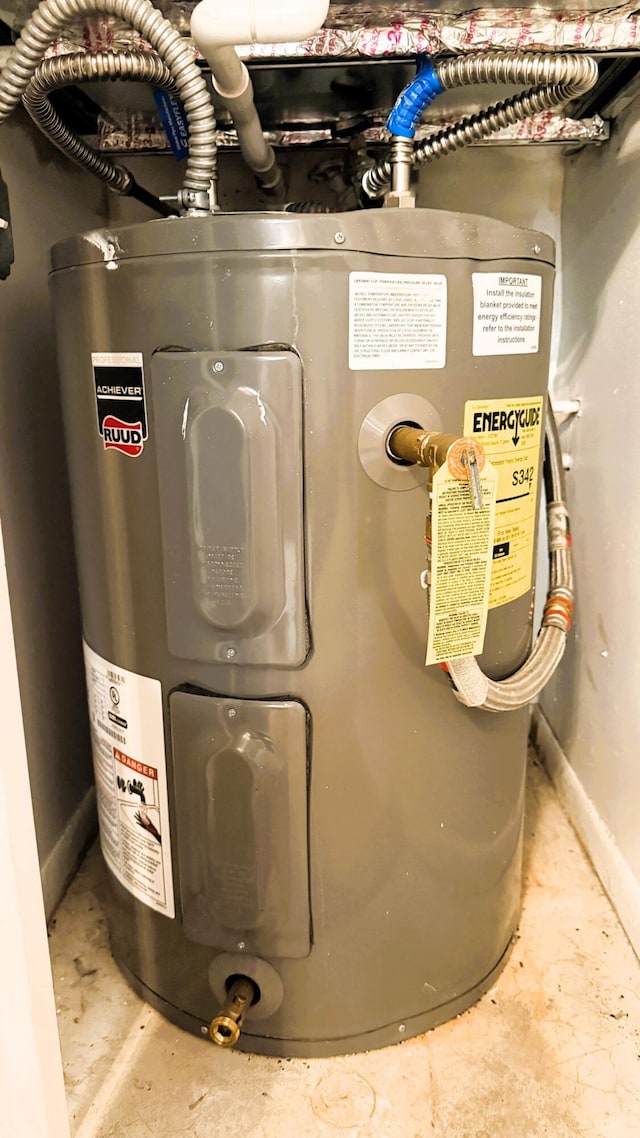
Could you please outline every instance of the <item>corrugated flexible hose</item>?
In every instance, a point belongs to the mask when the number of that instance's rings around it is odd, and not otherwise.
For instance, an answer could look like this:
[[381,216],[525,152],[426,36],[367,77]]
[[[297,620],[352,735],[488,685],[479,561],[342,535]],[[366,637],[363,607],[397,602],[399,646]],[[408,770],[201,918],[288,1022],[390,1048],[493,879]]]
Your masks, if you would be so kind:
[[123,195],[134,196],[165,216],[175,214],[175,210],[138,186],[131,172],[125,167],[94,151],[63,122],[48,97],[51,91],[79,81],[125,79],[142,81],[164,89],[176,91],[170,71],[154,52],[110,52],[88,53],[80,52],[44,60],[38,67],[24,94],[22,101],[31,118],[52,143],[73,161],[101,180],[112,190]]
[[180,198],[183,208],[197,212],[209,212],[210,192],[213,206],[217,173],[216,122],[212,101],[205,81],[193,59],[191,48],[149,0],[42,0],[25,25],[0,76],[0,124],[8,117],[25,93],[48,48],[66,24],[86,13],[101,12],[117,17],[131,26],[147,41],[169,70],[179,96],[183,103],[189,131],[189,154]]
[[[491,52],[437,61],[433,66],[443,88],[448,89],[469,85],[502,83],[532,85],[530,89],[449,126],[415,146],[412,157],[412,165],[423,165],[486,138],[500,130],[547,110],[556,108],[589,91],[599,79],[597,62],[588,56],[495,53]],[[388,190],[392,172],[391,161],[386,159],[365,172],[361,182],[365,193],[371,200],[383,196]]]
[[546,419],[545,454],[545,480],[547,488],[547,518],[549,541],[550,582],[540,630],[529,658],[510,678],[495,682],[483,673],[474,656],[446,663],[454,684],[456,697],[465,705],[495,712],[513,710],[524,706],[537,696],[554,673],[563,655],[572,621],[573,605],[573,582],[569,517],[565,502],[564,476],[556,423],[550,407]]

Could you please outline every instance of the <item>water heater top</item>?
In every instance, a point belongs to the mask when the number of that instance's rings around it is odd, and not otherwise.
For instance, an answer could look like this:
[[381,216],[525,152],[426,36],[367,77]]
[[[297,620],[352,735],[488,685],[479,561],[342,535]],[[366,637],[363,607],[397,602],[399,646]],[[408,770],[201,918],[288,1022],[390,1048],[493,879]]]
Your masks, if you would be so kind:
[[223,213],[202,217],[186,217],[157,220],[122,228],[97,230],[62,241],[52,248],[52,267],[54,271],[80,265],[170,254],[239,251],[341,250],[382,255],[441,259],[466,258],[482,260],[514,258],[554,264],[555,246],[550,236],[513,226],[484,216],[429,209],[403,210],[380,209],[337,214]]

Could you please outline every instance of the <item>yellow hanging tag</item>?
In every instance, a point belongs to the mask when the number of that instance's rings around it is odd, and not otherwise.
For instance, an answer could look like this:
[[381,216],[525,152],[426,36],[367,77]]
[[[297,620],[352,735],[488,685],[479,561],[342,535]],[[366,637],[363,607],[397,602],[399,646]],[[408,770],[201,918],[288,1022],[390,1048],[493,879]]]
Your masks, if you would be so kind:
[[475,504],[469,480],[453,473],[448,463],[444,463],[434,475],[432,483],[431,548],[431,575],[426,665],[482,653],[489,603],[498,475],[492,464],[486,460],[478,475],[481,491],[481,505]]

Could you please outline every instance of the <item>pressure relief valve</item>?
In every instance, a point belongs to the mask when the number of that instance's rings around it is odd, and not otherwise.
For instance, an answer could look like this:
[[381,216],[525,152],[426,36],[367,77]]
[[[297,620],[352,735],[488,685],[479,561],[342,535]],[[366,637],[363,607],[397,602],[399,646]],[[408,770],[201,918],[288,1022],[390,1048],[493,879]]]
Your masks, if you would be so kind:
[[388,450],[392,457],[408,464],[415,464],[436,470],[446,462],[452,475],[460,481],[467,481],[474,510],[482,510],[483,500],[480,477],[486,458],[482,445],[475,438],[458,438],[454,435],[435,432],[431,432],[405,425],[400,425],[392,431],[387,442]]

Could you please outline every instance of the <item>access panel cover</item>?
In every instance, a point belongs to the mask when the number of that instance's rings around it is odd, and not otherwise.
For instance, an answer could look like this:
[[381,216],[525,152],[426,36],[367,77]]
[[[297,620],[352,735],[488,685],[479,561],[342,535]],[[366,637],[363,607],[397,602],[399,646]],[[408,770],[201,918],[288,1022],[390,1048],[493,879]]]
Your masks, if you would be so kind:
[[302,377],[300,361],[295,352],[265,349],[228,352],[156,351],[152,361],[153,404],[157,445],[169,650],[178,657],[208,663],[298,666],[307,655],[303,527],[302,419]]
[[233,952],[241,945],[251,954],[272,957],[303,957],[310,949],[307,835],[307,712],[299,700],[269,701],[210,696],[177,691],[170,696],[182,913],[186,935],[196,942]]

